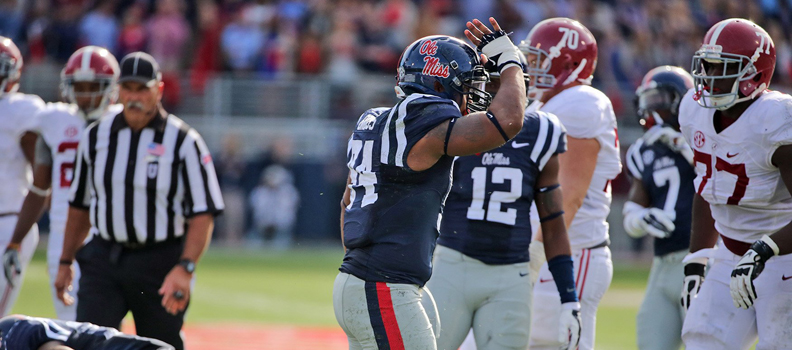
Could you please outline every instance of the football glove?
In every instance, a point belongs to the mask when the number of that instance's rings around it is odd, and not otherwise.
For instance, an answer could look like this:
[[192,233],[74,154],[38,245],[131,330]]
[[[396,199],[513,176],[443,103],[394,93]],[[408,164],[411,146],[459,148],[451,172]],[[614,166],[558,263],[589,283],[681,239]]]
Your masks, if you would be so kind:
[[696,298],[699,291],[704,280],[704,276],[706,264],[698,261],[691,261],[686,264],[684,268],[685,277],[681,294],[681,304],[686,311],[690,307],[692,300]]
[[674,223],[675,215],[664,211],[658,208],[646,208],[634,202],[626,202],[623,210],[624,218],[624,225],[625,229],[629,235],[635,238],[643,237],[647,233],[657,238],[669,238],[676,228]]
[[562,304],[562,309],[559,322],[559,341],[562,345],[560,349],[565,350],[575,350],[577,347],[579,342],[581,331],[581,325],[580,310],[581,306],[579,302],[568,302]]
[[487,56],[487,59],[491,61],[500,73],[512,66],[516,66],[522,69],[520,57],[522,54],[510,39],[505,31],[501,30],[484,35],[481,39],[481,43],[477,47],[480,52]]
[[752,306],[757,296],[753,281],[762,271],[767,260],[779,253],[779,249],[776,243],[768,236],[764,235],[763,237],[752,244],[750,249],[746,252],[731,273],[730,290],[735,306],[746,309]]
[[4,274],[8,284],[13,288],[15,285],[15,281],[16,277],[21,273],[21,266],[18,255],[18,249],[14,247],[7,247],[3,255],[3,260]]

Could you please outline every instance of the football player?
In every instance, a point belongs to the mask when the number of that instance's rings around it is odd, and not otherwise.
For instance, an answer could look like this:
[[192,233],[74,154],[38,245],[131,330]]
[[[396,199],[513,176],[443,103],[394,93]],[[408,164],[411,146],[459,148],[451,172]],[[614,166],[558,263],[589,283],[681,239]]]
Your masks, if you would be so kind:
[[[86,46],[76,51],[70,58],[61,73],[61,88],[63,97],[69,103],[50,103],[37,117],[39,123],[35,129],[40,135],[37,144],[33,181],[33,185],[21,207],[13,236],[5,252],[3,260],[5,275],[9,282],[13,281],[13,276],[19,274],[24,267],[19,264],[18,251],[19,244],[26,238],[27,233],[38,219],[44,207],[46,196],[51,192],[50,229],[47,254],[48,272],[50,279],[50,287],[54,285],[59,265],[59,260],[63,246],[63,236],[68,208],[68,198],[77,147],[83,130],[86,125],[106,115],[115,115],[121,112],[121,105],[112,105],[116,94],[116,83],[119,72],[118,63],[112,54],[104,48],[93,46]],[[58,299],[53,287],[52,297],[58,319],[74,321],[76,317],[76,303],[67,305]],[[75,301],[79,284],[75,283],[73,289],[67,293]],[[76,262],[72,266],[79,277],[79,269]]]
[[[571,254],[563,220],[561,189],[558,184],[558,155],[566,150],[566,131],[554,115],[538,111],[525,114],[522,131],[505,145],[487,152],[456,158],[452,170],[453,183],[444,208],[433,264],[433,274],[427,285],[435,299],[442,328],[438,342],[438,349],[458,349],[472,327],[477,349],[524,349],[528,346],[530,323],[530,297],[532,288],[528,266],[528,247],[531,241],[530,208],[535,199],[541,217],[549,265],[563,304],[558,333],[564,349],[576,349],[580,331],[579,304],[575,291]],[[490,75],[491,82],[486,85],[486,91],[496,97],[501,77],[495,72]]]
[[360,117],[348,144],[348,185],[342,200],[342,233],[346,254],[335,282],[333,294],[336,319],[348,336],[350,348],[435,349],[439,325],[431,325],[427,312],[436,313],[435,307],[424,310],[420,299],[432,297],[423,287],[431,275],[431,261],[438,234],[438,222],[443,202],[450,188],[452,163],[455,156],[471,155],[501,146],[522,130],[525,89],[518,50],[494,19],[489,19],[494,31],[477,19],[467,23],[466,36],[493,64],[502,76],[499,94],[491,101],[483,86],[488,78],[479,54],[466,43],[448,36],[430,36],[419,39],[405,49],[398,66],[397,95],[402,98],[393,108],[371,108]]
[[[33,163],[37,137],[33,131],[37,123],[37,116],[45,105],[40,97],[17,92],[23,64],[23,59],[17,47],[10,39],[0,36],[0,117],[2,121],[0,125],[0,181],[0,242],[2,246],[9,245],[17,220],[17,216],[23,201],[29,190],[34,192],[39,191],[30,184],[31,171],[29,164]],[[22,270],[7,278],[0,278],[0,315],[8,315],[20,290],[23,279]],[[27,266],[31,259],[39,238],[38,227],[33,223],[27,227],[28,231],[26,238],[12,245],[15,250],[15,262],[21,268]]]
[[691,209],[695,171],[692,166],[693,153],[679,132],[678,115],[679,105],[683,97],[693,86],[693,80],[689,73],[679,67],[661,66],[648,71],[635,93],[640,124],[648,131],[628,149],[625,159],[632,181],[629,198],[624,207],[624,228],[631,237],[639,238],[648,234],[654,238],[654,258],[645,295],[637,316],[637,332],[638,348],[642,350],[678,350],[682,342],[680,338],[684,314],[677,297],[684,276],[682,260],[687,253],[690,236]]
[[[693,150],[696,173],[690,252],[686,258],[682,303],[689,308],[683,325],[682,338],[687,349],[748,349],[758,339],[757,349],[791,349],[792,345],[789,328],[792,323],[792,281],[788,281],[792,255],[779,256],[768,260],[770,256],[789,253],[792,246],[785,237],[792,229],[792,101],[790,95],[768,90],[774,72],[776,55],[773,41],[764,29],[749,20],[734,18],[715,23],[706,34],[701,47],[693,56],[692,73],[695,83],[694,88],[682,100],[679,119],[682,132]],[[755,278],[751,268],[755,262],[765,260],[764,271],[753,282],[739,278],[742,273]],[[736,283],[730,294],[730,282],[749,282],[750,295]],[[705,266],[712,255],[711,267],[704,281]],[[717,245],[714,254],[709,250]]]
[[112,328],[102,327],[90,323],[65,321],[19,315],[11,315],[0,319],[0,350],[173,350],[173,347],[159,340],[124,334]]
[[[612,267],[607,219],[611,201],[611,182],[621,171],[616,119],[608,96],[589,85],[597,64],[597,43],[591,32],[579,22],[566,18],[551,18],[536,24],[520,46],[528,61],[531,80],[529,87],[529,98],[533,100],[527,111],[542,111],[556,115],[567,131],[568,150],[559,156],[559,182],[564,191],[563,202],[564,218],[571,246],[575,270],[575,282],[581,305],[582,330],[579,348],[583,350],[593,349],[595,340],[597,307],[612,279]],[[546,263],[541,266],[534,289],[530,349],[559,349],[557,323],[562,307],[554,282],[554,277]],[[535,242],[531,244],[531,257],[542,259],[541,235],[537,235]],[[532,224],[534,231],[540,227]]]

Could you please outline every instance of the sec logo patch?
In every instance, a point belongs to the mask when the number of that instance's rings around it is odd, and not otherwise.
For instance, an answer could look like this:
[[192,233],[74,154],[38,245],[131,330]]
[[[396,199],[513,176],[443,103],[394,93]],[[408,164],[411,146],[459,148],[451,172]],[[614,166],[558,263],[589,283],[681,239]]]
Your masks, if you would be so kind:
[[700,148],[704,146],[706,139],[705,140],[705,135],[700,131],[696,131],[694,135],[694,143],[697,148]]

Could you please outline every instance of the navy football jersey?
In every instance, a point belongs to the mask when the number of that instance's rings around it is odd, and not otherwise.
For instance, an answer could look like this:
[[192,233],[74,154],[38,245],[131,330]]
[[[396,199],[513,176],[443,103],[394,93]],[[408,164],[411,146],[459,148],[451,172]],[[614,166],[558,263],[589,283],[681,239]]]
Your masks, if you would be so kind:
[[461,117],[460,110],[453,101],[430,95],[411,94],[392,108],[377,108],[366,111],[360,118],[354,132],[349,140],[347,151],[351,194],[350,203],[345,210],[344,231],[344,245],[348,249],[340,270],[369,282],[403,283],[423,286],[431,274],[431,260],[438,234],[437,226],[443,200],[447,195],[450,184],[450,173],[453,157],[442,156],[432,168],[418,172],[411,170],[407,165],[407,158],[411,149],[425,134],[449,119]]
[[629,148],[625,157],[628,170],[635,180],[640,181],[650,198],[650,207],[658,208],[670,213],[675,213],[674,223],[676,228],[670,237],[663,239],[654,239],[654,256],[661,256],[684,249],[689,248],[694,188],[695,170],[682,155],[676,152],[661,142],[656,142],[650,145],[645,144],[643,138],[640,138]]
[[453,168],[453,185],[445,205],[438,243],[488,264],[510,264],[529,261],[528,248],[531,241],[530,209],[534,199],[536,179],[552,155],[566,152],[566,131],[555,115],[537,111],[526,114],[521,132],[513,139],[497,149],[475,155],[456,158]]
[[0,323],[2,342],[0,346],[0,350],[36,350],[42,345],[51,341],[58,341],[75,350],[173,350],[171,346],[161,341],[124,334],[112,328],[102,327],[90,323],[65,321],[15,315],[6,317]]

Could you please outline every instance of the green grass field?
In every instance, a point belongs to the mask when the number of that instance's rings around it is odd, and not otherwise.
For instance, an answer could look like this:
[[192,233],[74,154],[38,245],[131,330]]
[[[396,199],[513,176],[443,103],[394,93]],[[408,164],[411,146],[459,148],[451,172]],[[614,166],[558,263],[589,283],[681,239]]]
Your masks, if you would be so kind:
[[[209,251],[198,266],[197,279],[187,323],[247,323],[337,327],[332,306],[332,287],[342,256],[341,249],[301,250],[286,252],[214,249]],[[648,273],[648,265],[632,266],[616,263],[613,282],[601,305],[598,314],[597,348],[610,350],[635,349],[635,316],[641,301]],[[37,316],[54,317],[54,310],[51,303],[43,253],[38,252],[27,272],[26,280],[13,312]]]

